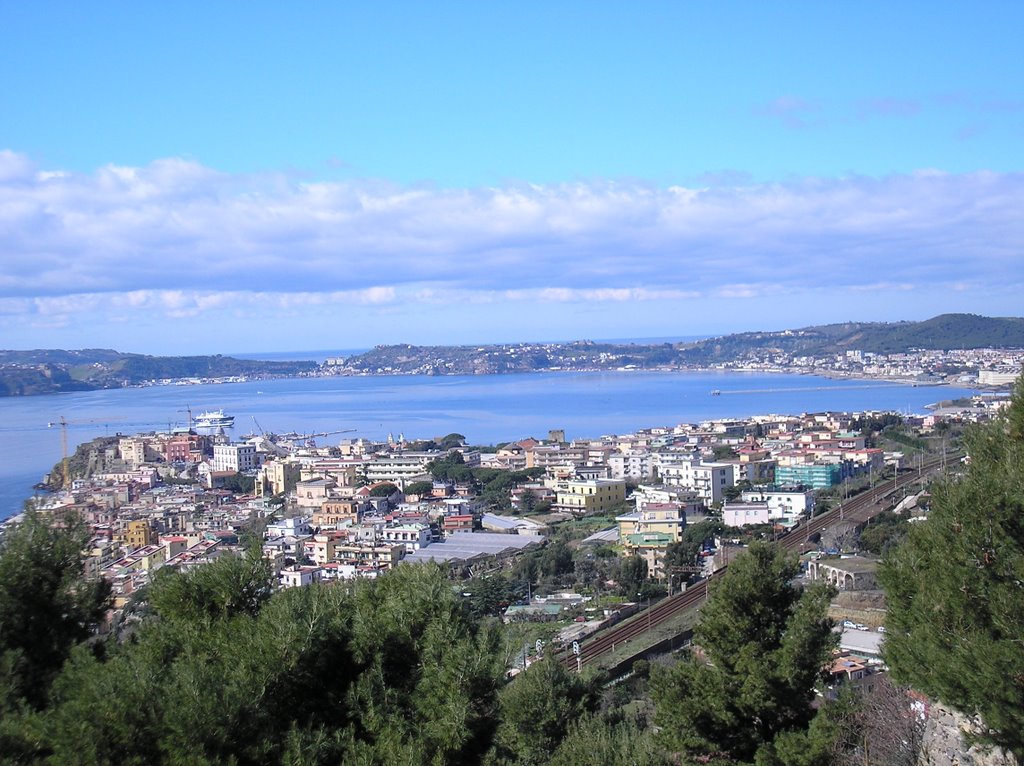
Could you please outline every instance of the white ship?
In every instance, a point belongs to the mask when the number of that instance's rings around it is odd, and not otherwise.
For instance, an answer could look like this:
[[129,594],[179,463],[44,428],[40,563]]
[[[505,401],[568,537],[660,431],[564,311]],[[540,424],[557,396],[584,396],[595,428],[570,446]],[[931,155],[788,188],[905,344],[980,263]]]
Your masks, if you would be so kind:
[[232,427],[234,423],[234,416],[225,414],[222,409],[200,413],[194,417],[193,424],[195,428],[215,428]]

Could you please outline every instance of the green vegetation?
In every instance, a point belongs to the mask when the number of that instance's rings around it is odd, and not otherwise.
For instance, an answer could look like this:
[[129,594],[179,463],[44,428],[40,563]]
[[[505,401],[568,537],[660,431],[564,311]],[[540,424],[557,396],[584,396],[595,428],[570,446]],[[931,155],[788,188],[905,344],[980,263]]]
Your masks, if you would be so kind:
[[129,642],[104,644],[101,653],[77,649],[56,683],[47,711],[21,713],[3,754],[12,761],[88,764],[227,763],[477,763],[491,744],[496,723],[494,714],[503,671],[498,633],[493,626],[471,621],[437,569],[406,567],[375,583],[361,583],[352,589],[322,587],[295,589],[270,595],[266,566],[258,559],[224,557],[191,573],[160,576],[151,588],[150,600],[156,616],[146,621]]
[[377,484],[370,489],[369,494],[372,497],[384,498],[389,497],[399,491],[398,487],[394,484],[389,482],[386,482]]
[[104,349],[71,350],[0,351],[0,395],[27,395],[104,388],[112,388],[141,383],[148,380],[176,378],[244,376],[286,376],[307,373],[316,369],[316,363],[308,361],[277,361],[243,360],[218,355],[210,356],[165,357],[123,353]]
[[232,475],[225,478],[222,484],[223,488],[236,493],[245,495],[252,494],[255,489],[255,478],[237,472]]
[[669,572],[674,568],[689,568],[697,566],[701,561],[699,555],[704,547],[705,543],[713,543],[714,539],[722,534],[726,528],[721,521],[714,519],[710,519],[684,527],[680,542],[669,545],[664,558],[664,565]]
[[[72,517],[59,529],[31,510],[0,544],[0,763],[105,764],[491,764],[754,764],[758,766],[827,766],[845,763],[913,764],[918,738],[899,689],[811,706],[835,639],[826,613],[830,593],[823,587],[795,588],[796,561],[767,542],[753,542],[715,585],[694,629],[695,648],[650,669],[638,662],[635,677],[612,686],[597,667],[578,676],[556,661],[555,650],[509,683],[504,674],[520,655],[526,638],[553,636],[553,625],[501,625],[496,615],[533,593],[574,589],[607,601],[658,596],[641,558],[621,559],[612,546],[580,545],[580,538],[613,520],[608,515],[559,523],[547,543],[466,582],[454,584],[447,569],[406,565],[376,580],[278,591],[256,544],[264,519],[251,519],[248,555],[226,556],[186,574],[162,569],[102,637],[96,634],[110,596],[106,585],[82,579],[81,554],[88,532]],[[913,526],[895,514],[881,514],[862,532],[861,547],[886,556],[880,575],[889,603],[886,650],[895,678],[986,722],[981,738],[1024,757],[1024,590],[1024,380],[1003,419],[968,431],[964,440],[971,459],[965,473],[934,490],[930,520]],[[430,465],[433,477],[471,483],[498,498],[533,474],[468,467],[455,452]],[[722,532],[718,521],[690,526],[668,555],[669,568],[695,564],[703,540]],[[609,665],[666,634],[655,632],[607,657]],[[900,427],[881,421],[862,424],[875,433]]]
[[871,519],[859,535],[859,546],[860,550],[878,555],[883,555],[899,544],[906,538],[911,524],[906,516],[888,511],[884,511]]
[[912,526],[904,543],[890,552],[880,571],[889,606],[885,652],[895,677],[970,716],[979,715],[988,729],[979,735],[982,740],[1003,746],[1024,760],[1024,587],[1024,378],[1019,379],[1006,417],[967,432],[964,442],[971,461],[962,477],[949,479],[934,489],[928,522]]
[[406,486],[404,492],[408,495],[414,495],[421,496],[428,495],[432,492],[433,484],[431,481],[416,481]]
[[1010,347],[1024,347],[1024,318],[991,318],[965,314],[946,314],[921,322],[873,323],[846,323],[775,332],[749,332],[678,344],[614,344],[585,341],[551,344],[522,344],[479,346],[423,346],[401,345],[379,346],[366,353],[349,358],[346,367],[363,373],[388,372],[450,374],[493,374],[534,371],[557,367],[563,369],[614,369],[630,365],[641,368],[700,366],[711,363],[736,360],[750,353],[771,351],[800,355],[822,355],[840,353],[850,348],[879,353],[907,352],[911,349],[933,349],[937,350]]
[[790,583],[800,570],[797,561],[768,543],[755,543],[731,564],[725,576],[718,582],[702,612],[694,637],[707,661],[692,656],[668,670],[653,675],[654,699],[663,742],[671,751],[681,751],[693,758],[719,758],[733,762],[783,763],[782,750],[791,751],[797,741],[807,752],[814,748],[808,733],[815,712],[810,706],[836,638],[826,612],[832,592],[819,584],[802,591]]
[[427,469],[435,480],[470,484],[479,494],[486,506],[503,510],[511,509],[510,489],[532,480],[544,474],[544,468],[534,468],[517,471],[467,466],[460,452],[454,451],[444,457],[428,464]]
[[85,640],[99,623],[107,604],[109,589],[104,582],[83,582],[81,552],[89,539],[88,530],[77,518],[67,518],[65,529],[55,529],[33,509],[27,509],[20,525],[8,531],[0,544],[0,719],[25,706],[37,708],[44,705],[52,682],[75,645]]

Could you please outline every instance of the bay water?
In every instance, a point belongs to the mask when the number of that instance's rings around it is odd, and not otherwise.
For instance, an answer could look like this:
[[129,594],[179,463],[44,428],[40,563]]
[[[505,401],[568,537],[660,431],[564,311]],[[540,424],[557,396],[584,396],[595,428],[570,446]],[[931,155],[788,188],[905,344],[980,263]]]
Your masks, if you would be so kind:
[[920,414],[930,402],[972,395],[971,389],[835,379],[804,375],[727,372],[564,372],[470,376],[386,376],[277,379],[221,384],[156,386],[0,399],[0,519],[20,511],[34,484],[62,458],[61,430],[57,422],[66,418],[69,452],[78,444],[102,435],[129,434],[187,425],[189,407],[194,415],[209,409],[222,409],[236,417],[232,437],[261,431],[311,433],[352,430],[317,439],[320,445],[336,444],[342,438],[386,439],[389,433],[412,441],[459,432],[472,444],[493,444],[533,436],[545,439],[549,429],[563,429],[568,439],[634,431],[640,428],[767,413],[784,414],[823,411],[895,410]]

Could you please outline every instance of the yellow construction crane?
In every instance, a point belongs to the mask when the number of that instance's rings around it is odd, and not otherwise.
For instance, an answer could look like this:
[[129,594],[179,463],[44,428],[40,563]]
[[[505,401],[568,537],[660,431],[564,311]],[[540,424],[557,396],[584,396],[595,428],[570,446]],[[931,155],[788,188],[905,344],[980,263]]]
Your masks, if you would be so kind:
[[66,490],[70,488],[69,462],[67,432],[68,425],[91,424],[99,423],[104,421],[97,419],[81,419],[75,420],[66,418],[62,415],[59,421],[55,422],[49,422],[47,426],[51,428],[59,425],[61,429],[62,451],[62,488]]

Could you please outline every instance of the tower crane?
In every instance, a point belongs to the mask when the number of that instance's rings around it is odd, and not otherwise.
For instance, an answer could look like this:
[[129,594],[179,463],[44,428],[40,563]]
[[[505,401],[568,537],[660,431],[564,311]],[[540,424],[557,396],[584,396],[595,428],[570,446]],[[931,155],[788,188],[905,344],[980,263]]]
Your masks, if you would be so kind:
[[69,461],[67,433],[68,425],[79,425],[100,423],[105,421],[98,419],[68,419],[61,415],[59,421],[47,423],[48,427],[60,426],[61,430],[62,456],[62,489],[70,489]]
[[62,488],[67,490],[70,486],[68,438],[67,433],[68,426],[82,425],[109,424],[114,423],[122,426],[127,425],[143,426],[156,425],[162,425],[162,423],[144,422],[128,423],[125,418],[95,418],[71,419],[61,416],[59,420],[48,422],[46,427],[53,428],[59,426],[61,430],[62,456]]

